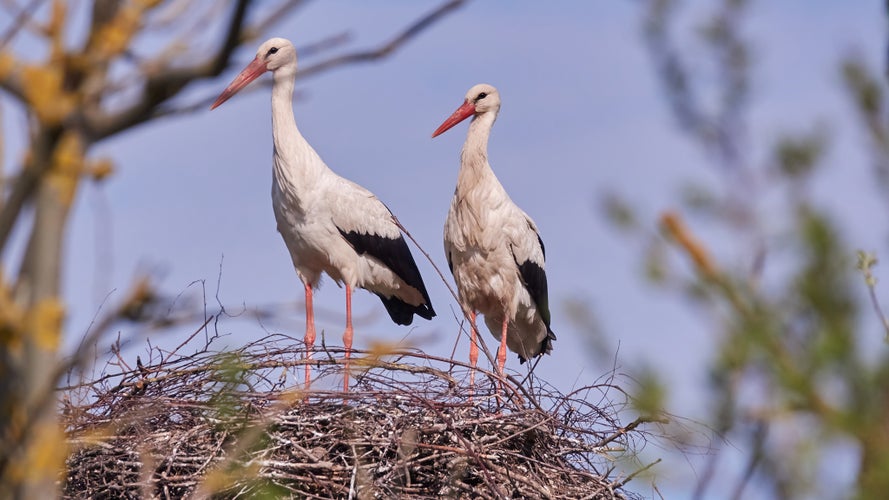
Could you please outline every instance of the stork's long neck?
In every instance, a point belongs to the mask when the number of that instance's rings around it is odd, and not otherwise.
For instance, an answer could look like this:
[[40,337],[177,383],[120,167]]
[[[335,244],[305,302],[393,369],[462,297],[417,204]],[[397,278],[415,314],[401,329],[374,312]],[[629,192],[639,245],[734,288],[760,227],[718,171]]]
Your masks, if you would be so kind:
[[304,188],[321,174],[327,168],[314,150],[302,135],[297,127],[293,111],[292,102],[295,74],[291,72],[277,72],[273,75],[274,81],[272,92],[272,117],[274,152],[275,157],[274,166],[274,175],[279,181],[288,183],[297,189]]
[[292,75],[281,75],[275,74],[272,92],[272,118],[274,145],[277,151],[283,151],[296,142],[305,142],[296,125],[295,119],[292,108],[292,98],[294,87],[294,80]]
[[470,125],[466,140],[461,155],[461,167],[458,177],[457,192],[465,191],[474,186],[491,183],[499,184],[488,162],[487,150],[489,137],[496,117],[496,112],[487,112],[474,117]]

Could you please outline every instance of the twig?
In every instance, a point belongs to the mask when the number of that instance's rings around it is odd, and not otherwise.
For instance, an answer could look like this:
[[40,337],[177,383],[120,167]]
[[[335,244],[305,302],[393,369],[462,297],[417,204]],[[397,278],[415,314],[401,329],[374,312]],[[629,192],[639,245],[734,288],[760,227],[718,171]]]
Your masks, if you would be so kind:
[[414,37],[430,26],[440,18],[455,10],[464,4],[467,0],[449,0],[416,21],[388,42],[375,49],[350,53],[335,57],[307,67],[301,70],[299,74],[304,78],[309,77],[342,65],[374,61],[386,57]]
[[21,8],[6,33],[0,36],[0,53],[10,43],[17,34],[19,30],[28,25],[33,14],[45,0],[31,0],[30,3]]
[[764,448],[768,430],[768,423],[765,421],[758,421],[755,426],[751,438],[753,449],[751,450],[750,457],[744,469],[744,471],[735,488],[731,498],[737,500],[743,498],[743,492],[746,486],[752,478],[754,473],[764,457]]
[[857,253],[857,268],[863,274],[868,291],[871,303],[875,313],[882,324],[885,334],[884,340],[889,343],[889,320],[885,315],[876,293],[877,278],[873,274],[873,268],[878,261],[875,255],[860,249]]
[[634,472],[629,475],[624,479],[618,482],[614,483],[614,488],[621,488],[634,478],[640,474],[648,470],[663,460],[659,458],[654,461],[646,466]]

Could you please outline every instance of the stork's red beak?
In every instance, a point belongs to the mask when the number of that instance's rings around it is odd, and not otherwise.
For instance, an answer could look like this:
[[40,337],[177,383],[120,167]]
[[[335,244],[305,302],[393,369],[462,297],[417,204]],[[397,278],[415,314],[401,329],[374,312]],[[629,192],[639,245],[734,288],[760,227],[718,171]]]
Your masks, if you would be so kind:
[[455,112],[438,127],[432,135],[433,138],[446,131],[467,118],[475,114],[476,110],[475,105],[469,101],[465,101],[463,105],[458,108]]
[[221,105],[239,91],[267,71],[266,63],[257,56],[229,85],[218,97],[211,107],[211,110]]

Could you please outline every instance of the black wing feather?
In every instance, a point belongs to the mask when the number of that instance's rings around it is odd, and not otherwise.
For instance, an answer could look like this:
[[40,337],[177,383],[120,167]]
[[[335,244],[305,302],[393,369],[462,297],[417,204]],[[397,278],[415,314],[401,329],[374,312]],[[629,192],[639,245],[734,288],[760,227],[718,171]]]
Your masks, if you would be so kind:
[[366,254],[376,259],[391,270],[408,285],[418,290],[426,302],[418,306],[410,305],[395,296],[389,297],[376,293],[380,298],[395,323],[402,325],[410,325],[414,314],[428,320],[436,315],[433,309],[425,285],[405,239],[399,234],[398,238],[389,238],[374,234],[362,233],[354,231],[345,231],[341,228],[337,227],[340,233],[360,255]]
[[[557,339],[550,327],[551,319],[548,301],[548,288],[546,275],[544,269],[538,264],[530,259],[520,263],[513,252],[513,257],[519,271],[520,276],[524,285],[536,307],[547,329],[548,334],[541,344],[541,353],[548,353],[552,351],[552,341]],[[542,240],[538,233],[537,236],[545,259],[545,252]],[[520,360],[524,363],[525,359],[520,356]]]

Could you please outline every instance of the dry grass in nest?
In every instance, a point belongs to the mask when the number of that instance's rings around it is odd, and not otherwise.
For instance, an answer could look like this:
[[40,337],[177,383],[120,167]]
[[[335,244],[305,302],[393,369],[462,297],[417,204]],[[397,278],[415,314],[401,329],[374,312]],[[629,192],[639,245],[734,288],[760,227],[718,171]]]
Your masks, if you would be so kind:
[[[643,439],[638,420],[623,428],[617,421],[612,395],[624,402],[624,394],[610,385],[593,386],[563,396],[534,378],[523,382],[510,376],[502,381],[506,397],[499,400],[494,390],[499,382],[494,374],[480,369],[473,395],[465,384],[466,365],[413,350],[355,352],[351,366],[355,380],[349,393],[316,390],[307,395],[298,389],[303,364],[299,341],[275,335],[234,352],[216,353],[207,348],[191,356],[170,356],[130,369],[121,363],[95,380],[63,388],[63,416],[71,447],[64,487],[65,498],[236,498],[240,497],[353,498],[631,498],[623,488],[631,476],[617,474],[614,461],[634,456]],[[341,350],[324,349],[313,362],[316,388],[342,376]]]

